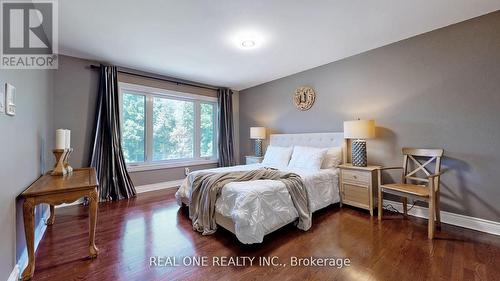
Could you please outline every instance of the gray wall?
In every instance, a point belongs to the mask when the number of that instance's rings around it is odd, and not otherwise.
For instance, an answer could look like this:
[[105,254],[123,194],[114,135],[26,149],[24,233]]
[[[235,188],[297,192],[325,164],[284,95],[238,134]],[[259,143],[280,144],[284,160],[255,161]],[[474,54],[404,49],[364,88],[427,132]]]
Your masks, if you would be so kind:
[[[15,198],[34,181],[53,163],[50,151],[53,141],[51,122],[51,113],[53,82],[53,72],[45,70],[0,70],[0,85],[3,91],[5,81],[15,86],[17,91],[16,102],[16,116],[12,117],[0,114],[0,177],[1,181],[0,204],[0,280],[6,280],[14,267],[16,260],[22,253],[25,243],[22,219],[22,201]],[[37,223],[39,222],[42,214],[46,207],[37,207]]]
[[[96,102],[99,79],[98,71],[89,69],[89,65],[98,63],[83,59],[66,56],[59,56],[59,68],[55,73],[54,108],[54,114],[53,119],[55,128],[67,128],[72,130],[72,135],[71,140],[74,150],[70,161],[73,167],[78,167],[87,166],[89,162],[92,140],[92,134],[94,123]],[[184,178],[184,167],[136,172],[129,173],[136,186],[161,182],[177,180]],[[238,119],[238,94],[236,91],[234,109],[236,114],[235,119],[236,126],[239,124]],[[217,167],[216,164],[189,167],[193,170]],[[132,80],[124,80],[133,78],[121,76],[124,81],[133,82],[139,82]],[[160,82],[156,81],[150,83],[158,83],[153,86],[161,87]]]
[[73,167],[83,167],[88,166],[90,159],[90,151],[93,137],[92,136],[95,119],[95,111],[99,78],[99,71],[89,69],[90,64],[99,64],[94,62],[61,55],[59,58],[59,66],[54,75],[55,84],[54,87],[54,111],[53,122],[54,128],[65,128],[71,130],[71,144],[75,151],[71,155],[70,162]]
[[[249,139],[249,127],[257,125],[269,127],[274,132],[285,133],[342,131],[344,120],[353,120],[357,118],[374,118],[378,126],[377,138],[368,142],[369,162],[386,165],[401,164],[401,146],[426,147],[441,147],[445,149],[446,158],[443,165],[450,171],[442,178],[443,210],[500,222],[500,189],[498,185],[500,181],[500,113],[500,11],[490,14],[405,40],[348,58],[261,85],[240,92],[240,139],[241,157],[252,154],[251,143]],[[291,98],[295,88],[302,85],[311,85],[317,93],[316,103],[309,111],[301,112],[294,108]]]

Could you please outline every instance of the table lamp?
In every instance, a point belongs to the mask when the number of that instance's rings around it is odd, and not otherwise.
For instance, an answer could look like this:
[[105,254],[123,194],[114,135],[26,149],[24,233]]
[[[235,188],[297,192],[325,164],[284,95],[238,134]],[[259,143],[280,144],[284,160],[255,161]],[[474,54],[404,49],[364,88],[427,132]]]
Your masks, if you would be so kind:
[[360,167],[367,167],[366,139],[375,138],[375,120],[356,120],[354,121],[344,121],[344,138],[348,139],[352,139],[351,152],[351,157],[352,165]]
[[255,156],[259,157],[263,157],[262,148],[262,142],[266,137],[266,128],[264,127],[251,127],[250,130],[250,139],[254,139],[255,141]]

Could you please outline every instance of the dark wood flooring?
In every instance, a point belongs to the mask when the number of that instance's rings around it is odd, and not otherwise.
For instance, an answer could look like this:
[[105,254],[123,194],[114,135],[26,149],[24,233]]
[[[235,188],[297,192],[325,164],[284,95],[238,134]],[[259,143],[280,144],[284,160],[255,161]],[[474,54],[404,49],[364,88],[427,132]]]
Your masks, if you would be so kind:
[[[286,280],[500,280],[500,237],[447,225],[437,232],[437,239],[430,242],[427,238],[427,225],[425,220],[414,218],[404,220],[400,215],[389,216],[380,224],[365,211],[335,206],[329,207],[314,214],[312,228],[306,233],[292,226],[288,226],[265,237],[264,243],[256,245],[241,245],[231,233],[221,229],[212,236],[203,236],[193,231],[185,209],[179,209],[171,192],[165,190],[140,194],[136,199],[100,204],[99,209],[96,242],[101,252],[96,260],[87,259],[88,216],[86,207],[78,206],[56,209],[56,223],[47,229],[37,252],[34,280]],[[351,259],[351,266],[342,269],[319,267],[263,267],[259,266],[245,267],[149,267],[149,256],[207,256],[211,258],[221,256],[278,256],[281,263],[288,263],[291,256],[306,257],[345,257]]]

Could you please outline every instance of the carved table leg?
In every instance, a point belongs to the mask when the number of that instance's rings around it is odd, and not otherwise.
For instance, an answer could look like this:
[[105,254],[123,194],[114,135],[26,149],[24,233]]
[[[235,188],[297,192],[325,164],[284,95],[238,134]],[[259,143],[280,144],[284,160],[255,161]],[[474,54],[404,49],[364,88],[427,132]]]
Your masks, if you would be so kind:
[[46,225],[53,225],[55,220],[55,207],[54,205],[50,205],[50,215],[46,222]]
[[99,251],[95,244],[95,234],[97,219],[97,211],[98,205],[97,207],[98,194],[97,189],[94,189],[94,191],[91,191],[88,198],[89,202],[89,257],[93,258],[97,257]]
[[34,273],[35,266],[34,245],[34,229],[35,225],[34,218],[34,209],[35,205],[34,198],[26,198],[23,207],[23,214],[25,233],[26,242],[28,255],[28,263],[22,274],[21,280],[27,280],[31,279]]

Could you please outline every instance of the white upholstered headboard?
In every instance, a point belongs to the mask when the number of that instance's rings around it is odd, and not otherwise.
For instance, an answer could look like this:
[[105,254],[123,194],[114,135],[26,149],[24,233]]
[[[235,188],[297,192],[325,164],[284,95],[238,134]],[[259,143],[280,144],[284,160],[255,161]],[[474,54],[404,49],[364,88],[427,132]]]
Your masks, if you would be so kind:
[[344,138],[343,132],[334,132],[330,133],[312,133],[290,134],[270,134],[270,145],[277,146],[292,146],[296,145],[323,148],[337,146],[335,147],[341,146],[343,151],[343,162],[347,162],[347,142]]

